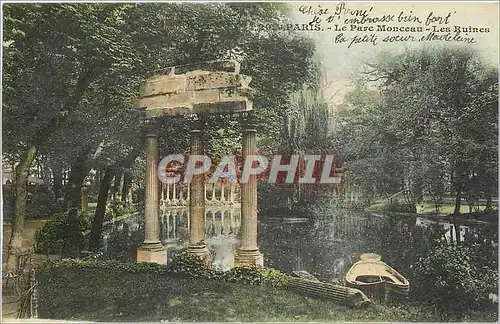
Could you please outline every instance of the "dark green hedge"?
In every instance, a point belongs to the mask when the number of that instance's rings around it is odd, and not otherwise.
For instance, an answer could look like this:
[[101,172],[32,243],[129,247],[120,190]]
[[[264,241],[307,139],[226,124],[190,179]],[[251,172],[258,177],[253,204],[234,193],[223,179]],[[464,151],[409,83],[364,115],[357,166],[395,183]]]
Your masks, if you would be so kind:
[[85,245],[85,241],[82,232],[90,229],[91,219],[90,221],[91,215],[87,213],[71,211],[67,211],[55,214],[54,214],[51,219],[40,228],[37,231],[35,235],[36,249],[36,253],[57,254],[61,253],[64,256],[77,256],[79,252]]
[[110,260],[103,261],[95,259],[90,260],[65,259],[55,262],[46,262],[39,267],[38,274],[50,274],[62,270],[82,270],[117,271],[127,273],[138,273],[151,275],[151,274],[171,277],[176,278],[201,278],[211,280],[221,280],[229,282],[233,282],[249,284],[266,284],[274,286],[282,286],[286,285],[288,276],[274,269],[260,268],[237,267],[225,272],[207,269],[198,257],[185,253],[181,253],[172,258],[167,265],[146,262],[140,263],[126,263]]
[[[122,313],[125,318],[132,321],[135,313],[140,314],[142,320],[145,313],[155,311],[155,307],[166,307],[163,302],[171,296],[176,296],[194,293],[193,290],[200,289],[205,291],[225,289],[233,283],[279,287],[285,287],[288,277],[278,271],[270,269],[246,268],[234,268],[229,271],[221,272],[206,269],[200,259],[182,252],[166,265],[161,265],[154,263],[122,263],[115,261],[107,261],[91,260],[87,261],[75,260],[63,260],[56,262],[47,262],[37,269],[39,309],[39,316],[45,318],[89,318],[83,314],[91,314],[101,321],[119,316],[115,312]],[[96,310],[103,310],[98,316]]]

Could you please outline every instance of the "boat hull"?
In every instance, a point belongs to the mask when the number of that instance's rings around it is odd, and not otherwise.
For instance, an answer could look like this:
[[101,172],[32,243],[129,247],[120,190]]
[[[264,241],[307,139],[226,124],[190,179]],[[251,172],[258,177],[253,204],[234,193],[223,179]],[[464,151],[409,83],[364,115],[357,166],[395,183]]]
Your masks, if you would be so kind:
[[409,291],[409,284],[408,280],[388,265],[376,258],[368,258],[365,257],[353,264],[346,275],[345,281],[348,286],[359,289],[368,294],[373,295],[381,295],[387,297],[388,294],[396,295],[403,297],[408,295]]

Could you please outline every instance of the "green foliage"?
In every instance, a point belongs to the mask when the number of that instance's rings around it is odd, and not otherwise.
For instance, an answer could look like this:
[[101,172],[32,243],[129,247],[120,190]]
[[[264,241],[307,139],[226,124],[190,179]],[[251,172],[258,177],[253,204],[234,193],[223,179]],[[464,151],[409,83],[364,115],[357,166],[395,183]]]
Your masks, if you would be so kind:
[[181,277],[188,278],[198,278],[209,277],[210,271],[199,257],[186,253],[181,253],[176,255],[172,260],[168,262],[167,267],[167,271],[171,274]]
[[126,215],[131,214],[137,211],[137,209],[135,205],[128,203],[128,204],[123,202],[119,200],[110,200],[106,209],[105,220],[105,221],[109,221],[116,218]]
[[478,54],[462,48],[443,47],[439,48],[426,47],[407,51],[401,54],[382,53],[374,62],[369,64],[370,72],[354,84],[353,92],[347,95],[344,105],[336,111],[335,122],[336,145],[340,150],[353,183],[359,185],[367,196],[387,196],[409,187],[413,202],[418,202],[423,195],[430,195],[438,209],[444,194],[459,195],[479,177],[481,185],[474,187],[475,194],[488,198],[496,189],[497,170],[498,144],[498,74],[497,68],[487,65]]
[[72,219],[69,211],[54,214],[50,220],[41,227],[35,234],[36,252],[41,253],[61,253],[65,244],[65,242],[78,243],[78,241],[83,248],[83,237],[82,232],[90,229],[90,220],[88,214],[81,214],[77,215],[76,219]]
[[55,202],[55,198],[53,193],[45,186],[36,185],[36,186],[31,187],[28,193],[27,204],[27,209],[26,213],[27,219],[45,219],[54,214],[57,210],[57,206]]
[[47,262],[41,265],[39,269],[42,273],[56,270],[69,269],[91,269],[105,271],[115,271],[131,273],[141,273],[148,274],[155,273],[177,278],[184,278],[214,280],[219,280],[227,282],[255,285],[268,285],[276,287],[285,287],[289,277],[277,270],[273,269],[254,267],[236,267],[224,272],[208,269],[199,257],[184,252],[176,255],[165,265],[154,263],[145,262],[139,263],[126,263],[113,260],[89,260],[67,259],[56,262]]
[[[307,298],[289,291],[263,285],[247,285],[216,280],[197,280],[169,277],[153,271],[145,271],[134,273],[106,269],[84,268],[55,268],[37,271],[39,317],[53,319],[125,322],[227,322],[242,321],[247,322],[306,321],[310,322],[323,321],[335,322],[366,321],[431,321],[435,319],[429,310],[418,306],[392,307],[376,304],[371,308],[364,310],[351,310],[326,300]],[[476,321],[493,318],[492,314],[471,314]],[[151,266],[145,263],[140,266]]]
[[498,270],[490,267],[480,266],[477,262],[477,254],[472,248],[458,245],[441,245],[429,251],[428,255],[422,258],[415,264],[414,268],[415,282],[418,283],[415,287],[415,294],[425,301],[432,300],[435,305],[446,312],[453,312],[460,313],[472,309],[480,309],[489,303],[488,298],[489,293],[496,293],[498,290]]
[[245,284],[256,285],[262,284],[263,278],[260,272],[256,269],[249,268],[245,267],[236,267],[224,273],[223,277],[226,281],[231,282],[236,282]]
[[92,269],[105,271],[110,270],[117,271],[121,271],[129,273],[164,273],[168,271],[166,266],[151,262],[131,263],[125,263],[112,260],[103,261],[97,260],[64,259],[56,262],[45,262],[36,270],[42,274],[59,269],[72,270]]

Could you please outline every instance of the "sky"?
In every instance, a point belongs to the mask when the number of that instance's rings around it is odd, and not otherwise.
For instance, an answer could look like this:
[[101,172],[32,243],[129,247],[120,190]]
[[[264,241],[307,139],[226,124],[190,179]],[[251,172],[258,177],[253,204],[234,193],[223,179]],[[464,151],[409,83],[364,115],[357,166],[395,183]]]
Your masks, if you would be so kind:
[[[458,34],[462,37],[474,38],[475,43],[467,45],[481,54],[486,59],[498,67],[499,43],[499,2],[352,2],[348,1],[342,8],[339,2],[304,2],[288,3],[292,10],[292,20],[298,24],[308,23],[313,20],[315,16],[321,20],[318,26],[324,31],[302,31],[314,39],[317,45],[317,55],[323,63],[328,79],[342,80],[348,78],[361,67],[363,61],[369,61],[383,51],[400,52],[408,48],[423,46],[464,46],[463,42],[449,41],[421,41],[420,38],[429,34],[435,28],[444,28],[442,33],[436,32],[440,35],[448,33],[445,28],[449,28],[451,35],[455,35],[455,25],[464,28],[482,28],[482,32],[475,32],[463,31]],[[377,31],[378,25],[385,25],[385,27],[422,27],[424,32],[387,32]],[[414,41],[381,42],[388,36],[414,36]],[[366,42],[354,43],[348,48],[355,35],[360,39],[367,34],[368,38],[376,36],[377,45],[372,45],[371,41]],[[360,23],[364,15],[366,19],[364,24],[359,23],[354,27],[345,19],[357,19]],[[366,27],[372,25],[373,31],[350,31],[351,28]],[[335,37],[342,33],[347,42],[341,43],[335,43]],[[399,14],[402,12],[409,22],[398,21]],[[334,31],[336,24],[339,29],[344,25],[347,31]],[[379,22],[366,23],[367,19],[379,19]],[[337,9],[343,12],[339,15],[333,15]],[[385,21],[390,15],[394,15],[390,21]],[[326,22],[331,15],[332,22]]]

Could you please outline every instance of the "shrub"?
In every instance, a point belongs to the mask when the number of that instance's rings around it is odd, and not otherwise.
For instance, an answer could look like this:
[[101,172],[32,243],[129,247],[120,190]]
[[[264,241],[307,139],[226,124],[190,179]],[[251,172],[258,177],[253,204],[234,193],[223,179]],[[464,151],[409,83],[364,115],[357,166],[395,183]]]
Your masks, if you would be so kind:
[[185,253],[181,253],[177,255],[168,263],[166,268],[167,272],[175,276],[187,278],[200,278],[204,277],[208,278],[210,275],[210,271],[206,267],[202,260],[198,257],[190,254]]
[[222,279],[228,282],[242,283],[244,284],[259,285],[263,283],[263,277],[261,272],[257,268],[241,267],[235,267],[230,270],[223,273]]
[[54,194],[46,186],[40,185],[30,186],[26,205],[27,211],[26,213],[27,219],[43,219],[48,218],[56,212],[58,211],[58,207],[56,203]]
[[220,279],[227,282],[247,284],[254,285],[265,285],[282,288],[287,285],[289,276],[277,270],[268,268],[248,267],[235,267],[228,271],[224,272],[220,274]]
[[40,271],[45,272],[49,270],[72,269],[88,270],[91,269],[107,271],[109,270],[118,271],[122,271],[130,273],[156,273],[165,275],[170,277],[198,279],[221,280],[226,282],[256,285],[267,285],[277,287],[284,287],[288,281],[288,276],[277,270],[265,268],[247,267],[236,267],[228,271],[224,272],[207,269],[204,263],[199,257],[184,252],[178,254],[169,261],[167,265],[145,262],[139,263],[125,263],[112,260],[82,260],[64,259],[57,262],[47,262],[41,265]]
[[498,290],[498,274],[496,270],[488,267],[478,266],[476,254],[472,248],[466,246],[442,245],[431,250],[426,257],[419,260],[414,266],[415,282],[419,284],[415,286],[415,294],[417,298],[425,300],[432,300],[436,307],[440,308],[443,312],[460,314],[464,311],[472,309],[479,309],[488,304],[488,294]]
[[35,236],[36,252],[49,254],[52,253],[60,253],[65,254],[65,246],[69,249],[83,247],[84,241],[82,232],[90,229],[90,223],[87,213],[82,213],[73,215],[68,211],[52,215],[51,220],[46,223],[36,232]]

